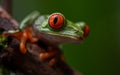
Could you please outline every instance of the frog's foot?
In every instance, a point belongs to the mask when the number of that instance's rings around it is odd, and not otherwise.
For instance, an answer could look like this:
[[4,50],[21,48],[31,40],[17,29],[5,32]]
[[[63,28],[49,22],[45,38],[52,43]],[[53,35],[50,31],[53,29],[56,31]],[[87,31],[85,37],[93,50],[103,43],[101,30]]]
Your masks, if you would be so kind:
[[[57,61],[60,58],[61,55],[61,52],[58,50],[53,49],[53,50],[50,49],[49,52],[42,53],[40,55],[40,59],[44,61],[48,61],[48,64],[49,66],[53,66]],[[48,60],[49,60],[49,61]]]
[[20,45],[20,50],[24,55],[26,52],[27,51],[25,45],[26,47],[26,43],[28,39],[31,43],[34,43],[38,41],[38,39],[33,37],[31,29],[29,28],[30,27],[26,28],[23,32]]
[[38,39],[33,37],[32,34],[32,32],[30,28],[27,28],[22,31],[15,33],[6,33],[2,35],[5,37],[12,36],[18,38],[16,39],[20,40],[20,49],[21,53],[25,54],[27,50],[26,49],[26,43],[28,39],[31,43],[33,43],[38,41]]
[[13,33],[11,33],[7,32],[9,33],[4,33],[3,36],[4,37],[6,38],[10,36],[13,37],[18,38],[16,39],[20,40],[20,49],[21,53],[24,53],[22,54],[26,53],[25,43],[26,43],[27,38],[27,34],[21,31],[19,32]]

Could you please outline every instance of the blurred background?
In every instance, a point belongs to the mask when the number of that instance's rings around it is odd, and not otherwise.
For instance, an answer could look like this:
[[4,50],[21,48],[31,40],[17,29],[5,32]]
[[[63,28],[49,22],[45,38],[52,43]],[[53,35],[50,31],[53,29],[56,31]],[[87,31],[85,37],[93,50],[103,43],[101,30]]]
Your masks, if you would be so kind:
[[90,27],[90,34],[88,38],[86,38],[82,44],[71,44],[63,45],[63,49],[64,55],[66,58],[67,63],[72,67],[81,72],[85,75],[120,75],[120,0],[14,0],[13,5],[13,15],[15,19],[19,22],[23,19],[26,15],[35,10],[37,10],[43,14],[50,14],[54,12],[59,12],[63,13],[66,18],[74,22],[83,21],[87,23]]

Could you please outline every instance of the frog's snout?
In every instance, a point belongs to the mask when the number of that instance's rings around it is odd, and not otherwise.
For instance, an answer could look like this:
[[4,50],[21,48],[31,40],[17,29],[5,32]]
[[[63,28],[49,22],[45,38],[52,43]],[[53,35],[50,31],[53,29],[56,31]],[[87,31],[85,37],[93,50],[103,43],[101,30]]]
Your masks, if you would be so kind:
[[88,25],[85,25],[83,30],[84,32],[83,37],[85,38],[89,35],[90,29]]

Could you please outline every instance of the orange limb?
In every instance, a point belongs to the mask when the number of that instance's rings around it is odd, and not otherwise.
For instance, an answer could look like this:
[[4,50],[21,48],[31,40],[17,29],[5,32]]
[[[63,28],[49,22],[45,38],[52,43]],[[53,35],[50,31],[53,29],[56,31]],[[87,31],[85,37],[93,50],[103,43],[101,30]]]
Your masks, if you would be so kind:
[[3,37],[7,37],[12,36],[18,38],[20,41],[21,35],[22,37],[23,32],[18,32],[16,33],[7,33],[3,34]]
[[30,28],[26,28],[24,31],[25,34],[26,32],[28,39],[29,39],[31,43],[37,42],[39,40],[37,38],[33,37],[32,32]]
[[15,37],[20,40],[20,49],[21,53],[25,54],[27,52],[26,45],[27,40],[28,40],[32,43],[37,42],[37,38],[35,38],[32,36],[32,32],[30,28],[29,27],[27,28],[23,31],[15,33],[6,33],[2,36],[6,37],[11,36]]
[[57,58],[56,56],[47,63],[49,64],[47,65],[52,66],[57,62],[58,58],[58,57]]
[[49,66],[53,66],[58,60],[59,58],[61,61],[61,52],[60,51],[55,49],[51,47],[48,47],[48,52],[42,53],[40,55],[40,59],[44,61],[48,60],[49,58],[50,60],[48,63]]
[[37,42],[38,40],[38,39],[33,37],[32,32],[29,26],[28,28],[26,28],[23,32],[23,34],[21,40],[20,46],[20,50],[24,55],[26,52],[27,51],[25,45],[26,47],[26,43],[28,39],[31,43]]
[[48,59],[54,56],[56,53],[55,51],[50,51],[52,52],[48,52],[42,53],[41,52],[40,57],[44,62],[47,58]]
[[28,37],[27,38],[27,34],[28,33],[24,32],[21,39],[20,44],[20,51],[24,54],[25,54],[27,50],[26,49],[25,45]]

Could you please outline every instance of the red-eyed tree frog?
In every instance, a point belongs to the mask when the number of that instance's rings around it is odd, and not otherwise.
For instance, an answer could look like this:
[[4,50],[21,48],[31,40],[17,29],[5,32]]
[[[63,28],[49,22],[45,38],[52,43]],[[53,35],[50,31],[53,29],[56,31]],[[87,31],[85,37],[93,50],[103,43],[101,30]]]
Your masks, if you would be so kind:
[[[15,37],[20,40],[21,44],[20,42],[20,49],[21,53],[25,54],[27,50],[26,45],[27,41],[30,41],[32,43],[39,41],[37,40],[42,40],[43,42],[48,44],[52,46],[57,46],[64,43],[81,43],[83,39],[87,37],[89,33],[89,26],[85,24],[87,23],[81,22],[75,23],[66,19],[63,15],[64,14],[58,13],[54,13],[50,15],[41,15],[39,12],[35,11],[33,12],[24,19],[21,23],[18,29],[16,30],[11,30],[4,34],[4,37],[12,36]],[[40,54],[40,58],[42,59],[46,59],[49,58],[49,57],[54,55],[56,51],[50,51],[52,52],[48,52]],[[51,64],[52,64],[57,60],[55,59],[53,60],[52,60]]]

